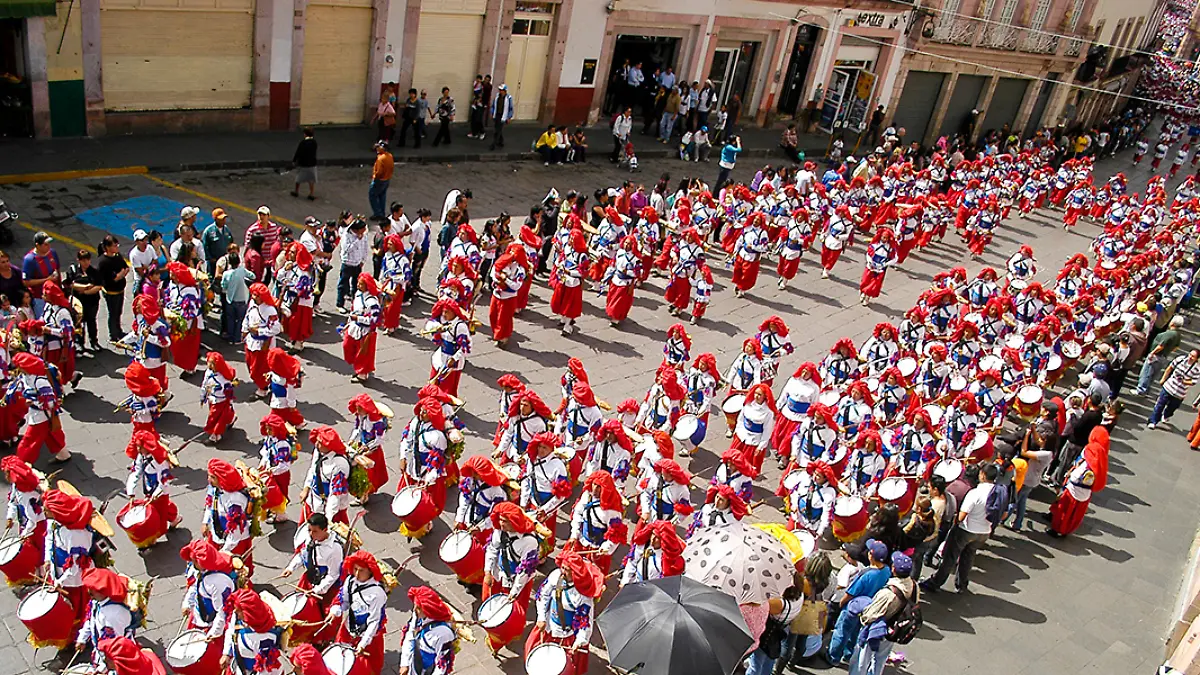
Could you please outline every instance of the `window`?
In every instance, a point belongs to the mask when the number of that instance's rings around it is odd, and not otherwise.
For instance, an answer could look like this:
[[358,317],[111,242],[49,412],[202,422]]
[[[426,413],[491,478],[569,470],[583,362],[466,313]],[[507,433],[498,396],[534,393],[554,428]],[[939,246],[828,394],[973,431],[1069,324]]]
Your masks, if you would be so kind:
[[550,19],[545,20],[525,18],[514,19],[512,35],[523,35],[546,36],[550,35]]

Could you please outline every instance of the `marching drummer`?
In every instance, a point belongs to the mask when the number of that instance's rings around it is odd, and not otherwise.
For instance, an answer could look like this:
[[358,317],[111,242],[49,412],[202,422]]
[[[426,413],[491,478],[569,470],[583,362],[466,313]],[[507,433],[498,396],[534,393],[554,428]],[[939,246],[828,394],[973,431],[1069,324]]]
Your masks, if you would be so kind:
[[296,357],[288,354],[281,348],[271,348],[268,352],[267,361],[270,374],[269,379],[270,405],[271,411],[298,430],[303,429],[307,424],[297,407],[296,389],[302,387],[303,375],[300,360]]
[[937,458],[937,443],[938,437],[933,427],[929,412],[921,407],[908,412],[906,423],[897,432],[892,443],[893,448],[890,465],[893,473],[905,476],[924,475],[926,467]]
[[978,407],[982,425],[997,429],[1002,426],[1008,406],[1008,394],[1002,385],[1002,376],[998,370],[985,370],[978,373],[976,380],[969,385],[968,392],[973,396]]
[[570,357],[567,362],[567,366],[560,379],[561,400],[559,406],[560,410],[565,406],[572,393],[575,384],[578,382],[590,383],[585,367],[581,360],[575,357]]
[[134,360],[141,363],[159,383],[164,392],[169,388],[166,371],[166,357],[171,345],[171,330],[162,319],[162,312],[158,301],[154,296],[142,294],[135,297],[133,304],[134,314],[133,335],[136,339],[133,343],[136,350],[133,355]]
[[1001,350],[1001,354],[1002,364],[1000,370],[1000,380],[1003,386],[1012,388],[1024,382],[1028,376],[1026,372],[1025,365],[1022,361],[1021,352],[1013,347],[1004,346]]
[[85,618],[75,643],[76,653],[92,647],[91,662],[94,669],[104,668],[103,655],[97,648],[102,639],[117,637],[135,638],[137,628],[132,610],[126,603],[129,590],[128,583],[124,577],[109,569],[92,568],[85,571],[82,577],[83,586],[89,597]]
[[248,289],[251,301],[241,326],[245,351],[245,358],[250,377],[256,386],[255,398],[267,397],[269,384],[267,354],[275,345],[276,337],[282,329],[275,303],[266,285],[259,283],[252,283]]
[[234,613],[234,620],[230,622],[225,633],[222,654],[219,664],[222,672],[251,675],[282,675],[284,671],[280,656],[284,630],[278,624],[274,613],[258,594],[248,588],[241,588],[231,595],[231,603]]
[[1010,292],[1024,289],[1036,274],[1037,269],[1032,246],[1022,244],[1018,250],[1008,258],[1005,265],[1009,279]]
[[624,501],[611,475],[604,471],[594,471],[585,479],[580,497],[576,503],[571,515],[571,534],[563,550],[579,553],[593,562],[606,574],[611,566],[611,558],[617,546],[625,544],[628,537],[628,527],[623,519]]
[[852,442],[860,431],[872,425],[874,400],[866,381],[858,380],[853,382],[839,401],[837,405],[834,419],[841,432],[845,441]]
[[494,506],[510,499],[505,487],[510,479],[492,460],[485,456],[477,455],[467,459],[461,467],[459,484],[460,496],[455,515],[454,530],[469,530],[479,543],[485,546],[492,533],[492,526],[489,516]]
[[832,518],[834,505],[838,494],[837,476],[829,464],[821,460],[810,462],[805,468],[794,468],[783,476],[777,494],[787,497],[788,528],[792,530],[801,529],[806,530],[819,537],[828,526]]
[[948,357],[948,351],[945,345],[940,343],[934,343],[929,345],[926,356],[921,365],[917,375],[916,386],[916,392],[926,400],[934,400],[940,397],[946,389],[954,368]]
[[470,327],[467,320],[467,315],[460,305],[450,300],[439,300],[431,309],[431,318],[422,333],[430,334],[436,349],[431,358],[430,381],[448,394],[456,396],[462,371],[472,346]]
[[633,442],[620,420],[615,419],[604,422],[596,435],[596,439],[588,449],[588,453],[583,472],[590,475],[598,471],[607,472],[622,488],[630,473],[634,447]]
[[9,374],[15,374],[4,395],[4,405],[12,405],[15,399],[22,400],[26,406],[24,421],[25,427],[16,449],[16,455],[28,464],[36,463],[44,444],[53,454],[53,462],[63,462],[71,458],[71,453],[65,447],[66,442],[61,426],[60,418],[62,394],[61,384],[56,381],[43,360],[26,352],[15,354]]
[[312,253],[300,242],[294,242],[288,246],[284,264],[276,271],[276,285],[280,294],[279,303],[280,308],[286,315],[286,334],[294,349],[298,352],[304,350],[305,342],[313,335],[313,320],[316,284]]
[[519,501],[520,506],[535,517],[550,531],[548,548],[552,549],[559,508],[571,494],[572,488],[567,467],[563,460],[556,455],[555,450],[562,444],[558,436],[548,432],[538,433],[529,444],[521,486]]
[[826,404],[814,403],[808,409],[807,416],[801,421],[786,446],[787,454],[781,452],[780,463],[790,459],[791,465],[788,471],[806,467],[809,463],[819,460],[832,461],[837,449],[840,436],[838,427],[834,417],[836,412]]
[[919,305],[913,305],[905,314],[898,331],[898,340],[902,353],[912,358],[922,353],[927,339],[929,314],[927,309]]
[[180,552],[181,559],[190,564],[187,571],[187,590],[182,601],[181,612],[188,619],[187,624],[188,629],[202,629],[210,642],[222,638],[229,622],[231,611],[229,601],[236,588],[233,563],[231,557],[220,552],[209,540],[197,539],[184,546]]
[[204,296],[192,270],[182,263],[172,261],[166,265],[170,278],[166,306],[176,314],[183,330],[182,334],[173,341],[171,347],[172,361],[183,371],[181,377],[189,377],[194,373],[198,362],[201,345],[201,336],[204,326],[203,310]]
[[782,357],[785,353],[791,355],[794,351],[794,347],[788,338],[789,330],[787,326],[780,317],[773,315],[762,322],[755,337],[762,351],[762,361],[759,380],[768,386],[772,385]]
[[881,380],[876,395],[873,417],[878,425],[884,427],[889,426],[908,409],[910,398],[910,385],[896,366],[891,366],[882,373]]
[[667,521],[642,521],[635,530],[631,542],[631,547],[625,558],[620,584],[621,588],[631,583],[642,583],[653,580],[683,574],[685,565],[683,554],[686,545],[677,533],[673,524]]
[[256,517],[251,511],[251,505],[244,478],[234,465],[217,458],[211,458],[207,464],[209,486],[206,493],[203,521],[203,535],[224,553],[235,556],[245,556],[247,569],[252,570],[252,562],[248,554],[251,548],[251,518]]
[[309,437],[314,446],[314,455],[305,479],[305,486],[300,496],[302,504],[301,519],[305,521],[314,513],[323,513],[330,522],[349,523],[347,512],[350,500],[349,486],[350,470],[346,446],[337,431],[329,426],[320,426],[310,432]]
[[289,498],[292,465],[298,455],[294,429],[274,410],[260,420],[260,432],[263,436],[260,448],[260,458],[258,469],[265,478],[267,490],[264,506],[272,513],[266,517],[269,523],[287,522],[286,509]]
[[[747,391],[754,385],[762,381],[763,355],[761,346],[755,338],[747,338],[743,343],[742,350],[730,366],[724,378],[728,384],[730,393]],[[733,435],[729,433],[727,437]]]
[[159,675],[166,672],[165,668],[157,656],[149,648],[141,648],[131,639],[122,636],[101,639],[96,647],[102,656],[103,672],[111,671],[115,675]]
[[959,394],[948,409],[943,423],[945,427],[944,439],[947,443],[949,448],[948,457],[961,458],[965,453],[964,441],[968,438],[968,433],[981,426],[981,421],[979,417],[979,406],[974,396],[964,391]]
[[710,502],[712,497],[721,485],[727,485],[742,499],[748,503],[751,498],[753,490],[753,481],[758,477],[759,473],[744,450],[734,447],[726,450],[723,454],[706,491],[706,503]]
[[829,353],[822,361],[820,365],[820,376],[826,387],[838,389],[854,378],[859,369],[857,353],[852,338],[845,337],[839,339],[831,349]]
[[[133,541],[140,552],[151,546],[183,521],[169,494],[169,484],[173,482],[172,465],[168,458],[167,449],[155,434],[147,431],[135,431],[125,450],[126,455],[132,460],[125,488],[125,496],[135,502],[145,502],[146,510],[156,512],[158,527],[138,534],[139,541]],[[130,532],[132,540],[134,535]]]
[[87,498],[53,489],[47,492],[43,501],[48,522],[43,560],[45,565],[44,576],[51,586],[65,596],[73,608],[75,625],[80,625],[84,619],[87,596],[83,584],[83,572],[96,566],[92,553],[95,549],[97,534],[91,527],[94,510],[92,502]]
[[657,370],[654,383],[647,392],[641,404],[636,421],[637,428],[653,431],[658,430],[670,433],[679,419],[686,392],[679,380],[678,373],[674,367],[664,362]]
[[663,362],[674,368],[683,368],[690,359],[690,351],[693,340],[682,323],[675,323],[668,328],[663,348],[664,358]]
[[377,331],[381,321],[382,311],[378,286],[374,278],[368,273],[359,273],[356,283],[356,289],[342,334],[343,359],[354,371],[353,378],[360,383],[370,378],[376,367],[376,349]]
[[712,402],[721,383],[720,376],[715,357],[712,353],[703,353],[697,357],[685,376],[686,390],[682,413],[696,416],[699,428],[689,440],[696,445],[696,440],[702,442],[707,432]]
[[557,558],[557,568],[549,574],[537,591],[535,600],[536,622],[526,642],[524,652],[526,659],[538,645],[549,643],[561,645],[567,649],[575,673],[582,675],[587,672],[589,654],[588,650],[595,619],[595,602],[605,591],[605,573],[592,562],[576,553],[564,551]]
[[401,632],[400,645],[399,675],[449,675],[453,669],[458,637],[453,622],[453,615],[450,608],[437,592],[426,586],[413,586],[406,592],[413,607],[412,615]]
[[69,301],[58,284],[52,279],[46,281],[42,286],[45,303],[41,318],[44,323],[43,333],[45,337],[44,352],[46,361],[59,369],[63,382],[76,386],[82,377],[76,370],[76,360],[75,323]]
[[447,453],[449,445],[445,430],[446,423],[441,404],[432,398],[423,398],[415,405],[414,416],[402,433],[400,444],[400,479],[398,490],[411,487],[420,489],[429,497],[434,508],[429,522],[411,527],[407,522],[402,524],[401,533],[408,537],[419,538],[427,534],[432,522],[444,509],[446,497]]
[[518,396],[525,391],[525,385],[516,374],[506,373],[497,380],[497,384],[500,388],[499,403],[499,410],[496,430],[494,434],[492,443],[494,448],[499,446],[502,437],[507,427],[508,414]]
[[219,442],[227,429],[237,418],[232,405],[235,399],[233,382],[236,378],[234,369],[226,361],[223,355],[214,350],[207,353],[207,366],[201,386],[201,405],[208,405],[208,414],[204,429],[208,435],[207,439],[211,443]]
[[126,386],[131,393],[117,406],[130,412],[134,435],[140,431],[148,432],[157,438],[159,434],[156,428],[156,421],[160,415],[166,397],[161,385],[142,364],[135,361],[126,368],[123,377]]
[[565,445],[581,450],[593,444],[595,437],[604,421],[602,411],[598,406],[593,390],[586,381],[578,381],[573,384],[571,392],[564,407],[560,411],[555,423],[554,434],[562,436]]
[[331,593],[340,588],[343,571],[342,566],[346,545],[330,534],[330,523],[323,513],[314,513],[308,517],[304,527],[298,528],[294,541],[294,554],[281,575],[285,578],[302,569],[302,575],[296,586],[304,593],[316,599],[323,613],[327,611],[332,600]]
[[351,436],[350,446],[358,453],[364,455],[370,466],[366,469],[369,480],[369,491],[365,494],[367,498],[387,484],[388,472],[383,447],[383,440],[390,426],[391,411],[381,407],[367,394],[363,393],[353,396],[348,403],[348,412],[354,415],[354,429]]
[[16,574],[17,570],[11,570],[6,568],[5,572],[9,586],[22,585],[34,581],[35,567],[41,567],[47,527],[47,521],[39,479],[30,466],[16,456],[8,456],[0,460],[0,467],[10,485],[6,509],[6,530],[11,531],[15,525],[16,530],[15,535],[22,540],[22,549],[28,548],[36,552],[36,565],[32,565],[24,574]]
[[729,484],[714,485],[708,492],[705,503],[697,513],[687,529],[685,537],[690,538],[696,530],[709,527],[724,527],[740,521],[748,514],[749,508],[746,502]]
[[644,521],[684,522],[695,510],[691,502],[690,490],[691,475],[672,459],[661,459],[655,462],[647,484],[640,494],[638,513],[639,518]]
[[[494,595],[506,595],[521,607],[527,607],[532,588],[531,583],[539,558],[539,539],[535,531],[538,525],[521,507],[511,502],[501,502],[493,507],[490,517],[493,528],[493,532],[485,553],[485,573],[482,599],[486,600]],[[494,652],[504,646],[491,644]]]
[[508,463],[518,463],[523,461],[530,443],[536,436],[548,430],[552,413],[537,393],[530,388],[517,395],[512,406],[508,409],[504,432],[496,449],[492,454],[494,459]]
[[966,374],[975,367],[983,352],[983,346],[979,339],[979,329],[977,325],[968,321],[961,321],[950,335],[950,357],[959,370],[960,374]]
[[855,440],[854,447],[843,476],[849,492],[865,498],[873,496],[877,486],[884,478],[887,464],[882,441],[878,431],[866,428]]
[[383,638],[386,630],[386,609],[388,592],[384,585],[383,573],[376,558],[368,552],[359,550],[345,558],[342,565],[343,585],[327,616],[326,623],[337,618],[342,618],[335,642],[353,647],[356,655],[361,658],[366,667],[364,675],[380,675],[384,660]]

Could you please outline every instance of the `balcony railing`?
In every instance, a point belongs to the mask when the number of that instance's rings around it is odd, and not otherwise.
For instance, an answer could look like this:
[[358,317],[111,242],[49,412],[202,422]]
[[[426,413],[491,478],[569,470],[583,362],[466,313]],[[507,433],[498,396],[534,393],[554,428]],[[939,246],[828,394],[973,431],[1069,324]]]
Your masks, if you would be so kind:
[[1052,54],[1057,52],[1059,44],[1059,37],[1037,32],[1028,32],[1020,46],[1021,50],[1029,53],[1046,54]]
[[1019,41],[1019,37],[1018,28],[1011,26],[989,25],[985,30],[981,42],[981,46],[1012,51],[1017,49]]
[[933,40],[950,44],[963,45],[972,45],[978,26],[978,22],[973,20],[960,18],[951,20],[943,20],[934,34]]
[[1068,42],[1065,52],[1065,55],[1070,57],[1078,56],[1081,52],[1083,44],[1083,40],[1073,39]]

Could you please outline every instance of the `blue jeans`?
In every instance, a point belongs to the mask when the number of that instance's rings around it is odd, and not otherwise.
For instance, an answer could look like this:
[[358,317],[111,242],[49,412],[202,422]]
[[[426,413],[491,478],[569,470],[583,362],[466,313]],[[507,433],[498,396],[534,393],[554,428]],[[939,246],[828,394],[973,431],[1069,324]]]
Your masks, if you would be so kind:
[[[771,675],[776,659],[771,658],[760,648],[756,648],[750,655],[747,661],[747,666],[746,675]],[[782,642],[786,649],[787,637],[785,636]]]
[[1157,424],[1170,418],[1182,403],[1182,399],[1169,394],[1164,387],[1161,389],[1157,400],[1149,420],[1150,424]]
[[336,304],[339,308],[342,308],[346,299],[353,299],[357,289],[357,280],[359,275],[362,271],[362,265],[347,265],[343,264],[340,269],[337,289]]
[[858,615],[850,612],[843,608],[837,619],[828,649],[829,660],[836,664],[849,657],[856,642],[861,625]]
[[1153,382],[1157,380],[1167,363],[1166,357],[1147,357],[1144,362],[1139,375],[1137,390],[1138,395],[1145,394],[1150,388]]
[[385,216],[387,205],[386,195],[390,181],[384,180],[372,180],[370,184],[368,196],[373,218],[382,218]]
[[660,122],[658,138],[665,141],[669,141],[671,137],[673,128],[677,117],[677,113],[663,112]]
[[241,326],[247,312],[247,301],[235,301],[227,303],[224,314],[224,323],[225,337],[232,342],[237,342],[241,340]]
[[1012,529],[1017,531],[1021,530],[1024,524],[1026,512],[1028,495],[1032,492],[1033,487],[1026,485],[1018,493],[1015,500],[1015,521]]
[[849,675],[881,675],[887,662],[888,657],[894,645],[885,639],[873,639],[865,642],[861,642],[856,646],[849,668]]
[[[46,303],[42,298],[31,298],[31,306],[35,317],[42,317]],[[17,298],[16,301],[19,302],[20,298]]]

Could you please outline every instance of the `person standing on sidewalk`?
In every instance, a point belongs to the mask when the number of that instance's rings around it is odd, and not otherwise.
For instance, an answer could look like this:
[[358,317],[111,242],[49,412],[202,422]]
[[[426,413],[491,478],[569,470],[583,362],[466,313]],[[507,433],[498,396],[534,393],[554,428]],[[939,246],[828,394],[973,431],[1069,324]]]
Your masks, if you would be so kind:
[[405,147],[408,131],[412,127],[415,137],[414,148],[419,150],[421,143],[421,135],[418,123],[422,121],[420,114],[420,105],[415,88],[409,88],[408,96],[401,109],[402,124],[397,147]]
[[222,323],[222,335],[229,343],[237,343],[242,340],[241,327],[247,312],[249,297],[249,286],[256,281],[255,275],[243,264],[243,260],[235,253],[230,253],[227,257],[226,268],[219,282],[225,301],[225,310]]
[[367,223],[360,219],[356,219],[343,228],[340,234],[340,241],[342,262],[339,274],[336,302],[339,311],[345,313],[345,301],[353,298],[357,290],[357,281],[364,265],[370,255],[370,243],[366,236]]
[[955,585],[958,593],[965,594],[968,589],[970,572],[976,552],[989,537],[993,524],[988,520],[987,505],[999,472],[999,467],[994,464],[986,464],[979,473],[979,484],[967,493],[960,506],[955,527],[947,537],[942,563],[934,575],[919,584],[921,589],[930,592],[938,592],[954,570],[956,576]]
[[1153,380],[1158,378],[1173,351],[1178,347],[1181,341],[1179,330],[1184,324],[1184,319],[1180,315],[1171,319],[1166,330],[1159,333],[1153,340],[1139,375],[1138,385],[1135,393],[1140,396],[1146,394],[1150,387]]
[[270,284],[273,277],[274,259],[270,252],[277,251],[282,232],[279,225],[270,220],[271,210],[264,204],[257,209],[257,221],[248,228],[245,235],[244,248],[250,248],[251,239],[256,235],[262,235],[263,239],[260,252],[263,256],[263,272],[257,279],[265,284]]
[[626,107],[622,113],[614,119],[612,130],[613,144],[613,148],[610,158],[610,162],[618,162],[625,144],[628,140],[632,127],[632,107]]
[[317,144],[314,129],[306,127],[303,131],[303,138],[298,144],[292,160],[295,174],[294,187],[290,194],[294,197],[298,197],[300,184],[307,184],[308,188],[307,200],[315,201],[315,185],[317,181]]
[[106,235],[100,246],[100,258],[95,264],[103,291],[103,295],[108,312],[107,323],[110,342],[118,342],[125,334],[121,325],[125,292],[130,265],[121,254],[118,239],[112,235]]
[[719,165],[720,169],[718,178],[712,190],[719,191],[729,179],[732,171],[736,167],[737,155],[742,151],[741,138],[733,134],[722,149],[720,156]]
[[31,295],[33,308],[35,316],[41,316],[45,303],[42,297],[43,285],[50,280],[58,281],[60,277],[60,263],[57,253],[49,246],[53,240],[47,232],[39,231],[33,237],[34,247],[24,256],[22,268],[24,284]]
[[439,122],[439,128],[432,145],[437,148],[442,141],[449,146],[451,142],[450,131],[450,125],[453,121],[456,113],[456,109],[454,100],[450,95],[450,91],[448,87],[443,87],[441,96],[436,105],[436,116]]
[[512,97],[508,94],[507,84],[500,84],[494,104],[489,108],[493,120],[494,130],[494,137],[490,149],[504,148],[503,128],[512,118],[514,114],[514,105]]
[[369,202],[372,213],[371,220],[380,221],[386,218],[385,210],[387,205],[387,192],[394,169],[394,158],[388,150],[386,144],[380,141],[376,145],[376,160],[373,167],[368,194]]
[[227,224],[229,218],[222,208],[216,208],[212,212],[214,222],[205,228],[201,235],[201,242],[204,252],[204,258],[208,274],[211,280],[215,276],[217,262],[220,257],[226,254],[229,246],[233,241],[233,234]]
[[[1193,349],[1187,354],[1176,357],[1166,369],[1160,381],[1163,384],[1147,425],[1147,429],[1155,429],[1158,424],[1169,420],[1182,403],[1189,389],[1200,376],[1200,349]],[[1194,437],[1195,433],[1189,433],[1189,440]]]
[[666,95],[661,119],[659,125],[658,139],[665,144],[669,142],[680,109],[681,99],[678,88],[670,87]]
[[97,320],[102,289],[97,271],[92,264],[92,255],[89,249],[80,249],[77,253],[77,261],[68,268],[64,278],[65,291],[79,300],[82,308],[82,321],[74,336],[77,352],[82,352],[86,337],[90,337],[92,351],[99,351]]

